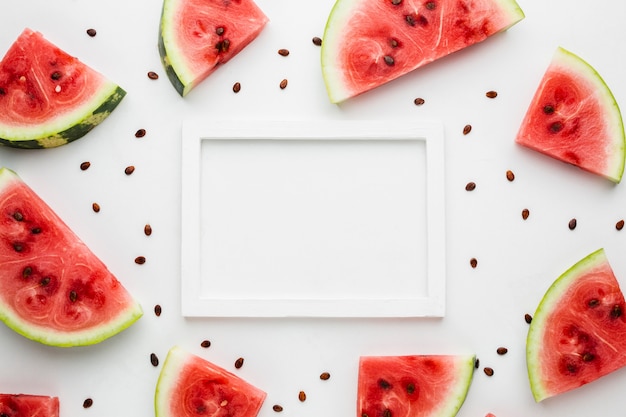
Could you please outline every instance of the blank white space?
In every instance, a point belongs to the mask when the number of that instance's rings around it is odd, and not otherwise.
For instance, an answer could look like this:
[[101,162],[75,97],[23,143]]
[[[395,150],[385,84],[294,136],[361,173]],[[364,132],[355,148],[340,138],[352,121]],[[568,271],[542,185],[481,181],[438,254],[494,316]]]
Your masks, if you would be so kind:
[[214,299],[401,299],[427,297],[427,263],[428,257],[426,189],[426,142],[422,140],[218,140],[201,140],[200,153],[200,297]]

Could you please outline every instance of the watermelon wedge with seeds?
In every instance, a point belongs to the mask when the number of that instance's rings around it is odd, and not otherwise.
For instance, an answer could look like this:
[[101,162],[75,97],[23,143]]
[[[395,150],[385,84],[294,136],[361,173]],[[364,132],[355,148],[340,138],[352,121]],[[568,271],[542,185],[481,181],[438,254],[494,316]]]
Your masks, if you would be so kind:
[[0,318],[9,328],[26,337],[44,344],[63,347],[90,345],[104,340],[129,327],[143,315],[139,304],[100,260],[38,195],[14,172],[6,168],[0,168]]
[[18,148],[32,149],[57,147],[81,138],[106,119],[126,95],[125,91],[115,83],[50,42],[39,32],[26,28],[10,47],[0,63],[0,144]]
[[181,96],[185,96],[202,81],[217,69],[219,65],[226,63],[257,38],[269,20],[260,8],[251,0],[163,0],[158,43],[159,53],[168,77],[176,90]]
[[359,364],[357,398],[357,417],[391,416],[396,417],[454,417],[465,401],[473,376],[476,359],[474,355],[408,355],[406,356],[364,356],[360,358]]
[[178,346],[174,346],[169,351],[158,379],[155,395],[155,417],[195,417],[200,416],[227,417],[256,417],[267,395],[264,391],[251,384],[240,377],[209,361],[185,350]]
[[517,143],[563,162],[568,163],[617,183],[621,181],[624,169],[626,150],[624,127],[619,107],[610,89],[596,70],[579,56],[559,46],[555,51],[550,63],[543,76],[521,124],[516,139]]
[[527,337],[526,350],[527,368],[532,394],[537,402],[572,390],[594,381],[626,365],[626,303],[618,282],[610,265],[604,249],[600,249],[583,258],[555,280],[543,297],[533,317]]
[[59,417],[60,405],[59,398],[55,396],[51,396],[27,394],[0,394],[0,416],[5,417]]
[[484,40],[511,27],[525,17],[515,0],[337,0],[329,15],[324,33],[321,54],[322,71],[330,101],[337,103],[366,92],[389,82],[431,62]]

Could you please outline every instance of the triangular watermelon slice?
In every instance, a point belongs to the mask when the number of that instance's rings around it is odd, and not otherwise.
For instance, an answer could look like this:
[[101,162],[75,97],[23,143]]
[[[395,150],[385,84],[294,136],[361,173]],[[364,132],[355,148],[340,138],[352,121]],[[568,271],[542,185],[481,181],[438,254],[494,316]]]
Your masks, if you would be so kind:
[[619,183],[623,175],[626,151],[624,127],[620,110],[616,101],[608,86],[594,68],[578,56],[560,47],[555,52],[525,115],[516,138],[517,143],[559,160]]
[[141,307],[106,267],[42,199],[12,171],[6,168],[0,168],[0,319],[9,327],[26,337],[45,344],[64,347],[94,344],[115,335],[132,324],[142,316]]
[[59,417],[60,405],[59,398],[55,396],[51,396],[27,394],[0,394],[0,416],[5,417]]
[[238,376],[220,367],[209,361],[184,350],[178,346],[174,346],[169,351],[160,374],[155,392],[155,417],[192,417],[203,416],[226,417],[256,417],[266,397],[266,393]]
[[170,81],[181,96],[185,96],[197,85],[217,69],[218,65],[225,64],[256,38],[269,20],[259,7],[251,0],[163,0],[158,43],[161,59]]
[[388,416],[397,417],[430,417],[443,416],[452,417],[456,415],[464,402],[472,381],[476,360],[474,355],[407,355],[405,356],[365,356],[360,358],[359,365],[357,399],[357,416],[362,417]]
[[536,402],[574,389],[594,381],[626,365],[626,305],[624,297],[603,249],[599,249],[584,258],[570,268],[557,279],[546,292],[535,313],[528,332],[526,352],[528,373],[532,392]]
[[34,149],[60,146],[81,138],[108,117],[126,95],[124,90],[104,76],[50,42],[39,32],[26,28],[13,43],[0,63],[0,144],[13,147]]
[[499,32],[506,30],[524,18],[523,12],[514,0],[337,0],[329,15],[324,33],[321,54],[322,71],[330,101],[337,103],[375,88],[412,71],[426,64],[477,43]]

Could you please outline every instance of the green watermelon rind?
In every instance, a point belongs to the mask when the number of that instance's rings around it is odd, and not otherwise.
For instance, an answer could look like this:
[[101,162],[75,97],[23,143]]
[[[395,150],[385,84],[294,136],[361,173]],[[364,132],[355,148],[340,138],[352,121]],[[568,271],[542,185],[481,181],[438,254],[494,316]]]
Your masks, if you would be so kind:
[[449,399],[441,410],[439,415],[444,416],[455,416],[459,412],[467,397],[473,378],[476,365],[476,355],[458,355],[456,358],[456,373],[457,377],[455,386],[451,388],[451,393]]
[[[17,333],[31,340],[47,345],[58,347],[67,347],[86,346],[99,343],[121,332],[129,327],[137,321],[143,314],[143,310],[140,304],[136,301],[129,304],[124,311],[120,312],[115,320],[101,326],[80,332],[74,331],[69,332],[53,331],[44,326],[34,325],[12,313],[12,309],[4,307],[0,297],[0,320],[8,327]],[[0,190],[17,181],[21,181],[20,177],[12,170],[3,166],[0,170]]]
[[[337,65],[338,47],[342,44],[341,35],[344,25],[351,19],[349,19],[354,13],[355,7],[361,4],[366,0],[336,0],[328,16],[323,35],[323,41],[321,47],[321,62],[322,74],[330,102],[335,104],[340,103],[354,96],[353,92],[346,88],[343,82],[344,76],[339,65]],[[515,0],[494,0],[509,17],[509,24],[500,29],[498,32],[506,31],[517,23],[525,18],[525,14],[519,5]],[[427,63],[424,63],[413,69],[414,70]]]
[[173,40],[175,37],[173,32],[177,28],[172,23],[176,8],[181,2],[177,0],[164,0],[161,12],[158,41],[158,49],[163,66],[169,79],[177,92],[184,97],[194,88],[193,75],[185,63],[186,59],[181,49],[174,44]]
[[66,115],[57,117],[54,121],[39,125],[16,127],[0,125],[0,145],[24,149],[40,149],[58,147],[74,141],[84,136],[108,117],[126,95],[126,91],[115,83],[107,80],[103,84],[98,91],[90,100]]
[[542,369],[540,352],[544,333],[549,326],[548,320],[552,313],[559,307],[562,296],[566,293],[571,286],[573,282],[590,270],[602,264],[608,262],[604,249],[600,248],[583,258],[568,269],[556,279],[548,289],[542,298],[532,318],[526,340],[526,353],[527,371],[532,394],[536,402],[539,402],[551,395],[547,391],[542,381],[541,374]]

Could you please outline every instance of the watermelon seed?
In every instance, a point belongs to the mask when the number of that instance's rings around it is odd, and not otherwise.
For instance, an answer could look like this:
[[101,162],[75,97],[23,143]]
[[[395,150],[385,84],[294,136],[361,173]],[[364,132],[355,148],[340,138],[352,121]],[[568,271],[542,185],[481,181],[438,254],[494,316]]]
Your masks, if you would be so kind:
[[529,210],[526,208],[525,207],[522,211],[522,217],[525,221],[529,216]]
[[391,3],[394,5],[398,5],[402,3],[402,0],[391,0]]
[[145,263],[146,262],[146,258],[143,256],[139,256],[135,258],[135,263],[141,265]]
[[150,360],[151,364],[155,367],[159,365],[159,360],[156,354],[155,353],[151,353],[150,356]]
[[416,98],[414,99],[414,103],[416,106],[420,106],[424,104],[425,102],[426,101],[422,98]]
[[408,383],[406,387],[406,390],[408,394],[413,394],[415,391],[416,386],[412,383]]
[[92,37],[96,36],[97,33],[95,29],[91,28],[89,29],[87,29],[86,32],[90,37]]
[[159,76],[156,72],[152,71],[149,71],[147,74],[148,78],[154,80],[158,79],[159,77]]
[[470,133],[472,129],[472,126],[468,124],[464,126],[463,131],[463,135],[466,135]]
[[389,389],[391,388],[391,384],[386,380],[382,378],[381,377],[378,381],[378,384],[380,388],[385,389]]
[[216,33],[218,36],[222,36],[224,34],[225,30],[223,27],[217,27],[216,29]]
[[330,373],[328,372],[324,372],[320,374],[320,379],[323,380],[328,380],[330,377]]
[[240,369],[243,365],[244,362],[244,358],[240,357],[235,361],[234,365],[236,369]]
[[478,357],[477,359],[476,357],[474,365],[475,369],[478,369],[480,365],[480,361]]
[[385,63],[389,66],[393,66],[395,62],[394,61],[393,57],[386,55],[384,58]]
[[288,80],[286,79],[284,79],[280,82],[279,86],[281,89],[285,89],[286,88],[288,84]]
[[563,124],[562,123],[557,121],[557,122],[552,123],[549,128],[552,133],[556,133],[560,132],[563,128]]
[[84,408],[90,408],[93,404],[93,400],[90,398],[88,398],[84,400],[83,405]]
[[508,181],[514,181],[515,177],[514,173],[510,170],[507,170],[506,173],[506,177]]
[[200,345],[202,346],[200,347],[207,348],[211,346],[211,342],[208,340],[203,340]]
[[74,290],[71,290],[69,294],[69,300],[73,303],[77,301],[78,295]]
[[54,71],[51,75],[51,79],[54,80],[59,80],[61,77],[61,73],[58,71]]
[[619,318],[622,314],[622,310],[621,306],[616,304],[612,309],[611,312],[611,318],[615,319]]
[[505,347],[500,347],[498,348],[497,349],[497,354],[502,355],[506,355],[504,354],[508,353],[508,349]]
[[28,266],[23,269],[22,276],[24,278],[28,278],[32,273],[32,267]]
[[405,21],[411,26],[415,26],[415,19],[413,15],[406,15],[405,17]]
[[313,37],[312,40],[313,44],[317,46],[321,46],[322,42],[322,39],[319,37]]
[[43,286],[47,286],[50,282],[50,277],[44,277],[40,282],[41,285]]
[[219,41],[215,46],[218,51],[224,53],[228,51],[230,46],[230,41],[227,39],[226,39]]
[[588,301],[588,307],[593,308],[598,307],[600,304],[599,300],[595,298]]
[[476,183],[474,182],[468,182],[465,187],[466,191],[471,191],[475,190],[476,186]]
[[622,230],[624,226],[624,220],[619,220],[616,224],[615,226],[617,230]]
[[17,211],[13,214],[13,218],[17,221],[19,222],[23,221],[24,218],[22,213],[18,211]]
[[138,138],[144,137],[146,134],[146,130],[144,129],[138,129],[135,134],[135,137]]
[[485,367],[484,369],[484,373],[488,376],[490,377],[494,375],[494,371],[493,368],[489,367]]
[[388,408],[383,411],[383,417],[392,417],[392,413],[390,409],[389,410]]
[[589,352],[584,352],[582,356],[582,360],[585,362],[590,362],[594,360],[596,356]]
[[41,233],[41,228],[37,227],[33,228],[31,230],[32,235],[33,234],[37,234]]
[[235,82],[232,89],[234,93],[239,93],[241,89],[241,85],[240,82]]
[[90,162],[86,161],[80,164],[80,169],[84,171],[85,170],[87,170],[90,166],[91,165]]
[[0,88],[0,95],[4,95],[6,94],[6,90],[4,88]]
[[576,228],[577,224],[577,220],[574,218],[573,218],[569,221],[568,226],[570,230],[574,230]]
[[283,411],[283,407],[280,405],[277,404],[272,407],[273,411],[277,412],[281,412]]
[[470,265],[472,268],[476,268],[478,262],[476,258],[471,258],[470,261]]
[[146,224],[144,227],[144,233],[146,236],[150,236],[152,233],[152,228],[150,224]]
[[497,97],[497,92],[492,90],[489,91],[485,93],[487,98],[492,98],[492,99]]
[[555,110],[553,106],[551,105],[546,105],[545,107],[544,105],[543,112],[546,114],[550,114],[554,113]]
[[14,242],[13,245],[14,250],[17,252],[22,252],[24,249],[24,247],[22,243],[18,242]]
[[302,402],[306,401],[306,393],[303,391],[299,391],[298,398],[298,399]]
[[289,55],[290,53],[288,49],[282,48],[278,50],[278,54],[285,57]]
[[94,202],[92,205],[92,208],[94,212],[98,213],[100,211],[100,207],[99,204]]
[[158,304],[156,306],[155,304],[154,311],[155,315],[158,317],[161,315],[162,311],[162,307]]
[[130,175],[135,171],[135,167],[131,165],[131,166],[126,167],[125,169],[125,173],[126,175]]
[[426,3],[426,8],[429,10],[434,10],[436,7],[436,3],[434,1],[430,1]]
[[526,313],[524,317],[525,318],[525,322],[528,324],[530,324],[532,321],[532,316],[530,314]]
[[392,48],[395,48],[399,46],[399,43],[397,39],[393,38],[391,38],[389,43]]

